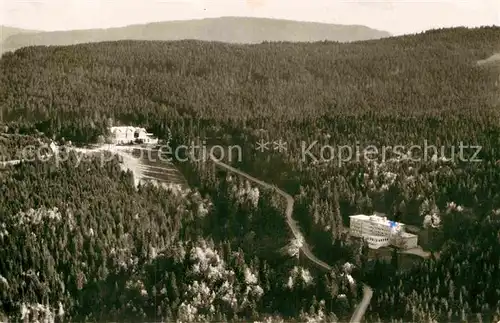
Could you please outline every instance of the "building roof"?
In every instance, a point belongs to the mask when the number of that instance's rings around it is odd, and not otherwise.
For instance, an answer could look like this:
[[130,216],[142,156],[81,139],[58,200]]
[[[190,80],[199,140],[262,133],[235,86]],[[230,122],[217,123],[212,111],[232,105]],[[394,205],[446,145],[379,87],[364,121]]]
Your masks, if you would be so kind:
[[137,128],[130,126],[119,126],[117,127],[111,127],[110,130],[112,132],[134,132]]
[[405,228],[406,226],[406,231],[409,232],[417,233],[422,230],[417,226],[413,225],[406,225]]
[[402,237],[406,238],[417,237],[418,237],[417,235],[406,232],[401,232]]
[[373,215],[367,216],[369,215],[358,214],[360,215],[354,215],[350,216],[350,218],[362,220],[367,221],[372,221],[380,224],[384,224],[391,227],[395,227],[404,226],[404,225],[405,224],[394,221],[388,220],[385,216]]
[[350,218],[358,219],[363,220],[369,220],[370,216],[361,214],[357,215],[351,215]]

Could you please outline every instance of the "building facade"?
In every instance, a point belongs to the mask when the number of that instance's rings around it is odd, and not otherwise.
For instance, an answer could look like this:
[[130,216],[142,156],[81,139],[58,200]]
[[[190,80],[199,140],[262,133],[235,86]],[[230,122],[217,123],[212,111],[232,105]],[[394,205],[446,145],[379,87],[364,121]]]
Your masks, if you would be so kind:
[[405,232],[405,224],[389,220],[385,216],[371,215],[354,215],[350,217],[350,232],[351,236],[362,238],[367,241],[370,248],[376,249],[387,246],[393,245],[405,249],[409,249],[417,247],[418,243],[418,236],[416,235]]
[[416,248],[418,245],[418,235],[406,232],[402,232],[402,237],[404,241],[405,247],[404,249],[409,249]]
[[369,247],[373,249],[377,249],[382,247],[386,247],[390,245],[390,238],[388,237],[372,235],[366,235],[363,237],[367,242]]
[[154,138],[153,134],[149,133],[143,128],[134,127],[130,126],[121,126],[119,127],[111,127],[110,131],[112,138],[113,143],[118,144],[131,144],[135,143],[154,144],[158,144],[158,139]]

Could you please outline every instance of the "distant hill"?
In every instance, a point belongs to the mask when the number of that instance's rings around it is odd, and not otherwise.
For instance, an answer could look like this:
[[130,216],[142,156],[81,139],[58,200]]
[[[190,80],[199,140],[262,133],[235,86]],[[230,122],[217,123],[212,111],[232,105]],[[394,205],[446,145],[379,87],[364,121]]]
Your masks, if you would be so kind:
[[223,17],[197,20],[159,22],[115,28],[103,29],[80,30],[14,34],[6,39],[4,45],[6,50],[12,50],[31,45],[69,45],[82,43],[123,40],[175,40],[188,39],[234,43],[259,43],[265,41],[279,41],[296,42],[319,41],[325,40],[345,42],[362,40],[377,39],[390,36],[388,32],[371,29],[365,26],[355,25],[342,25],[261,18],[231,17]]
[[14,35],[29,33],[32,35],[38,32],[34,30],[29,30],[12,27],[0,25],[0,53],[2,52],[3,46],[3,42],[8,38]]

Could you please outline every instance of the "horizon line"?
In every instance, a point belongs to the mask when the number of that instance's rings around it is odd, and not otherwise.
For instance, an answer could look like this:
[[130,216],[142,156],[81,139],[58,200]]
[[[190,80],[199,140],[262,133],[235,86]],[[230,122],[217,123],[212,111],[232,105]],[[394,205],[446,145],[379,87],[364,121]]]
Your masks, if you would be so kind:
[[152,24],[157,24],[173,22],[181,22],[196,21],[220,19],[226,18],[249,19],[279,20],[283,21],[305,23],[352,27],[365,27],[376,31],[388,33],[391,36],[413,35],[433,30],[445,29],[462,28],[473,29],[487,27],[500,27],[500,24],[469,26],[460,25],[441,27],[434,27],[418,31],[396,34],[389,31],[371,27],[369,25],[357,24],[343,24],[320,21],[304,20],[296,20],[287,18],[271,17],[249,16],[236,16],[231,15],[229,16],[219,16],[198,18],[180,19],[170,20],[152,21],[140,23],[134,23],[123,25],[90,28],[58,29],[49,30],[45,29],[35,29],[12,25],[0,24],[1,28],[6,27],[26,30],[29,33],[39,33],[62,32],[80,31],[101,30],[117,29]]

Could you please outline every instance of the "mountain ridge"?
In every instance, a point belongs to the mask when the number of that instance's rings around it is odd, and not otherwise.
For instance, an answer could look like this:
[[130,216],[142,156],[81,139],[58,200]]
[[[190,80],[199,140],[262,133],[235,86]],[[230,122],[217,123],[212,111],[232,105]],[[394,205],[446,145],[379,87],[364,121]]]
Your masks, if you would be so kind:
[[97,29],[86,29],[62,31],[44,31],[24,32],[10,35],[4,40],[3,45],[5,51],[13,50],[30,45],[70,45],[82,43],[125,40],[161,40],[165,41],[187,39],[233,43],[259,43],[267,41],[310,42],[326,40],[344,42],[367,40],[383,38],[392,36],[387,32],[360,25],[345,25],[266,18],[240,17],[227,17],[169,21],[130,25],[122,27],[117,27]]

